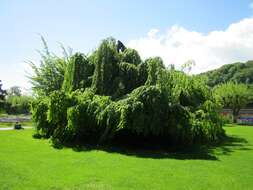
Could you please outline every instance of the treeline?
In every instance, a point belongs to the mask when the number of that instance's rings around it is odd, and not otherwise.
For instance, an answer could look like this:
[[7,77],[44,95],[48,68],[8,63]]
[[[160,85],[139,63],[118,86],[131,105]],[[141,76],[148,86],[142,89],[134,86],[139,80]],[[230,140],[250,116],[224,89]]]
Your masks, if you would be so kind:
[[219,112],[221,108],[214,95],[201,77],[187,75],[181,71],[166,68],[161,58],[155,57],[143,61],[135,49],[126,48],[121,42],[111,38],[102,41],[98,48],[89,55],[78,53],[71,55],[63,48],[65,56],[59,57],[49,51],[44,39],[45,50],[41,52],[42,58],[39,68],[33,63],[34,74],[31,78],[36,99],[32,104],[32,114],[37,126],[37,135],[52,139],[53,144],[60,144],[78,142],[91,142],[101,144],[112,140],[126,138],[131,141],[134,137],[154,138],[163,139],[170,143],[184,144],[201,143],[207,143],[217,141],[225,135],[222,126],[222,122]]
[[230,82],[241,83],[252,85],[253,83],[253,61],[249,61],[245,63],[242,63],[241,62],[230,64],[224,65],[221,67],[217,69],[213,70],[200,74],[200,75],[205,76],[208,78],[208,85],[212,87],[219,84],[224,83]]
[[239,114],[240,109],[247,107],[253,107],[253,61],[249,61],[245,63],[240,62],[231,64],[224,65],[218,69],[199,74],[199,76],[207,78],[207,85],[213,88],[218,97],[219,102],[221,103],[224,108],[229,108],[232,110],[232,114],[233,118],[226,121],[232,122],[236,122]]
[[6,90],[2,89],[2,84],[0,80],[0,113],[13,114],[30,114],[30,110],[31,106],[32,98],[31,96],[23,95],[21,92],[21,91],[20,87],[16,86],[11,87],[11,88]]

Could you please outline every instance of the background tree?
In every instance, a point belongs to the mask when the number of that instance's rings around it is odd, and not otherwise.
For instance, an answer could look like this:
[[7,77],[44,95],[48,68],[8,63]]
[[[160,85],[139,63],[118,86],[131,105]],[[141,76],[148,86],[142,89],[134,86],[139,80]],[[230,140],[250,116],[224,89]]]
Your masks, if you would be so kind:
[[216,86],[214,90],[214,92],[218,101],[225,107],[232,109],[233,119],[234,122],[237,122],[237,120],[239,113],[240,109],[241,109],[247,105],[252,99],[252,92],[246,84],[244,84],[240,83],[240,84],[232,82],[228,82],[228,83],[221,84]]
[[6,90],[3,90],[2,87],[2,82],[0,79],[0,112],[2,108],[3,108],[4,104],[5,97],[7,93],[6,94]]
[[229,82],[231,81],[239,83],[249,84],[253,84],[253,61],[249,61],[245,63],[238,62],[236,63],[223,65],[223,66],[217,69],[205,72],[199,75],[203,75],[207,76],[208,80],[208,85],[212,87],[213,87],[218,84],[223,83]]
[[31,96],[21,95],[20,96],[14,95],[8,95],[6,99],[4,108],[6,112],[6,113],[11,114],[29,114],[30,112],[30,105],[33,99]]
[[[181,67],[181,71],[182,71],[188,74],[190,73],[192,69],[196,64],[194,60],[189,60],[185,62]],[[172,67],[173,69],[173,66]]]
[[12,87],[7,90],[8,96],[15,96],[13,95],[17,96],[21,96],[21,88],[18,86],[14,86]]

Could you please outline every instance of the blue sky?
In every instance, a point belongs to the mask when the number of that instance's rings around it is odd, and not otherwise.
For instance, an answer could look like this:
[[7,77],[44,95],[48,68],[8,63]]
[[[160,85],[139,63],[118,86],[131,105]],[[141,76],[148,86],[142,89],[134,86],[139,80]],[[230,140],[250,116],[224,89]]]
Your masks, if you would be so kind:
[[[26,87],[30,86],[27,82],[24,70],[29,70],[24,60],[31,60],[38,61],[38,56],[36,49],[41,49],[41,42],[38,33],[43,35],[47,39],[50,49],[59,53],[58,42],[71,47],[76,51],[87,53],[96,47],[101,40],[106,37],[111,36],[121,40],[130,46],[137,49],[141,52],[142,57],[147,57],[148,52],[156,52],[151,49],[144,49],[147,43],[151,48],[155,42],[167,55],[167,50],[177,53],[180,49],[172,49],[159,40],[171,42],[179,35],[192,37],[193,32],[200,34],[205,42],[210,39],[209,34],[215,31],[223,32],[228,30],[228,27],[233,24],[240,24],[244,19],[251,19],[253,11],[250,5],[252,0],[179,0],[175,1],[127,0],[123,1],[111,0],[96,0],[90,1],[68,0],[45,0],[41,1],[23,0],[24,1],[0,0],[0,50],[0,78],[6,88],[15,85]],[[235,59],[231,59],[221,58],[222,61],[232,61],[241,58],[242,60],[251,58],[243,52],[238,54]],[[156,53],[160,56],[169,59],[165,54]],[[230,48],[224,50],[224,56],[227,55]],[[167,36],[170,35],[173,30],[173,39]],[[155,31],[153,36],[150,36],[150,31]],[[243,26],[252,23],[248,20]],[[167,63],[173,63],[173,61],[164,60]],[[216,63],[215,67],[221,64],[221,61]],[[205,47],[211,48],[210,42]],[[245,27],[246,33],[249,27]],[[208,49],[207,55],[211,54]],[[197,45],[194,40],[194,47]],[[246,52],[252,49],[245,49]],[[202,60],[197,57],[196,60]],[[185,54],[179,56],[184,57]],[[192,45],[193,42],[188,42]]]

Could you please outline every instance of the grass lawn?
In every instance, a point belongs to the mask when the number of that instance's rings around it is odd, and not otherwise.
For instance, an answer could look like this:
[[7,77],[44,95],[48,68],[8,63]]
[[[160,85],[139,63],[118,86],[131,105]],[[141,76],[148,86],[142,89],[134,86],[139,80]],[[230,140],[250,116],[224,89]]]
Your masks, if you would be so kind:
[[253,189],[253,127],[244,127],[236,126],[234,127],[226,127],[227,134],[231,136],[230,141],[216,148],[201,149],[186,153],[173,153],[163,152],[151,153],[146,152],[139,153],[135,152],[109,152],[98,150],[76,151],[70,148],[66,148],[58,150],[51,147],[48,140],[40,140],[31,138],[33,130],[9,131],[0,131],[0,189],[9,189],[13,190],[18,189],[44,190],[48,189],[52,190],[69,189],[90,189],[94,190],[101,189],[105,190],[110,189],[123,189],[127,190],[132,189],[142,190],[140,189],[189,190],[206,190],[210,189],[225,190],[248,190]]

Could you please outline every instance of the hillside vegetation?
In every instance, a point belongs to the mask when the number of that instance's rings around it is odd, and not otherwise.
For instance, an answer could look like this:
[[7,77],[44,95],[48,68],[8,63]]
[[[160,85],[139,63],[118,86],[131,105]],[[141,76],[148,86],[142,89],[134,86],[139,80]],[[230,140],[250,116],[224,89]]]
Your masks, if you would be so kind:
[[242,83],[249,84],[253,84],[253,61],[249,61],[245,63],[243,63],[239,62],[231,64],[224,65],[221,67],[217,69],[213,70],[200,74],[200,76],[206,76],[208,79],[208,85],[212,87],[216,85],[221,83],[232,82]]

